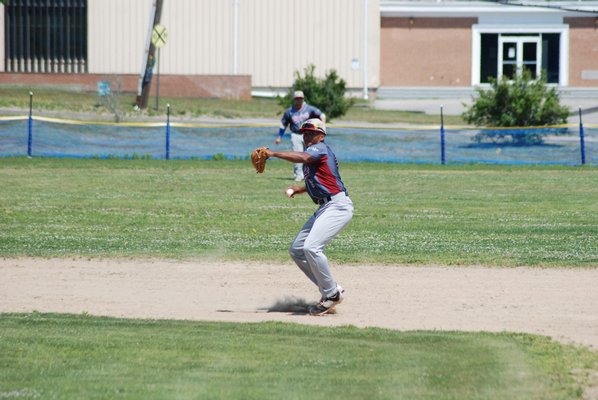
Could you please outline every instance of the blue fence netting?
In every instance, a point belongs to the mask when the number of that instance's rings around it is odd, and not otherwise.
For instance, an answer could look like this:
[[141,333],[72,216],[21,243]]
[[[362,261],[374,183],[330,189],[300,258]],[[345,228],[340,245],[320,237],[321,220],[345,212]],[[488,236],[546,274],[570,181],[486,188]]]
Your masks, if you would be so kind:
[[[247,159],[253,148],[272,145],[277,133],[276,125],[233,125],[178,123],[114,123],[79,121],[53,118],[19,116],[0,118],[0,157],[17,156],[91,158],[133,158],[138,157],[160,159],[211,159],[217,156],[230,159]],[[553,127],[508,129],[474,129],[447,127],[407,128],[354,127],[329,124],[327,140],[342,161],[355,161],[441,164],[443,160],[447,164],[478,163],[507,164],[547,164],[580,165],[583,157],[585,164],[598,165],[598,125],[565,125]],[[541,135],[542,143],[518,143],[534,135]],[[516,139],[505,142],[494,142],[504,136]],[[290,140],[286,146],[290,149]]]

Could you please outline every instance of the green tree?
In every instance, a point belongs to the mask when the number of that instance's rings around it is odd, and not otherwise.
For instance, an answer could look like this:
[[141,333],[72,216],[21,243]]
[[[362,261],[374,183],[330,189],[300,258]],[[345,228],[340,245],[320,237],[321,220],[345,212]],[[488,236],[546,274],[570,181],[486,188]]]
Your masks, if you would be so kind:
[[315,76],[315,65],[310,65],[304,69],[304,77],[297,70],[295,73],[295,80],[285,97],[279,97],[279,103],[285,110],[292,102],[292,95],[294,91],[299,90],[303,91],[307,102],[312,105],[318,108],[325,113],[328,121],[341,116],[345,114],[354,103],[356,99],[346,98],[346,82],[340,78],[335,70],[331,70],[325,75],[324,79],[320,79]]
[[[525,71],[522,75],[511,81],[504,77],[500,80],[491,79],[491,88],[487,90],[477,88],[477,96],[472,104],[462,115],[463,119],[469,123],[479,126],[494,127],[530,127],[545,126],[565,123],[570,113],[568,107],[560,105],[559,94],[555,87],[548,87],[544,74],[537,80],[533,80],[529,72]],[[542,142],[542,135],[531,131],[524,135],[520,132],[513,134],[506,133],[492,136],[494,140],[501,140],[509,136],[512,142],[518,144],[534,144]],[[480,141],[488,138],[492,139],[489,134],[481,134],[476,136],[475,140]]]

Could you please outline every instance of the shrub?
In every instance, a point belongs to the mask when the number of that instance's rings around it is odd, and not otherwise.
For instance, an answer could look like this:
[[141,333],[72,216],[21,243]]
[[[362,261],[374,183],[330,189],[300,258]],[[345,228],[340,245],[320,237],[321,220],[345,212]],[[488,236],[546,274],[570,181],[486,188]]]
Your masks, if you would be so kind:
[[[542,126],[566,123],[569,112],[568,107],[560,105],[558,91],[553,87],[548,87],[544,74],[540,79],[533,81],[529,72],[524,71],[523,75],[510,82],[505,76],[501,81],[495,79],[491,79],[491,88],[487,90],[477,89],[478,96],[473,103],[462,115],[463,119],[469,123],[479,126],[504,127],[519,127]],[[506,138],[515,144],[537,144],[542,142],[542,135],[538,133],[531,133],[527,135],[521,135],[516,133],[495,136],[484,133],[479,134],[473,139],[479,142],[488,139],[495,141]]]
[[309,65],[304,71],[305,75],[302,77],[298,71],[295,72],[296,79],[286,96],[277,98],[279,103],[286,110],[292,102],[292,96],[294,91],[299,90],[303,91],[307,102],[312,105],[318,108],[325,113],[328,121],[344,115],[353,104],[355,99],[345,97],[346,89],[346,82],[340,78],[335,70],[331,70],[326,74],[324,79],[320,79],[315,76],[315,65]]

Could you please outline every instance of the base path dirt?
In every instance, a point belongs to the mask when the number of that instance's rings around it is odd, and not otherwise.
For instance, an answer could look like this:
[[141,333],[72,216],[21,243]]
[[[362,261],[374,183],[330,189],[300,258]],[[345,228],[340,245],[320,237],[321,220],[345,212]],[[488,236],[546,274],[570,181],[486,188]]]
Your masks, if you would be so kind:
[[293,264],[267,265],[205,261],[42,259],[0,259],[0,312],[25,312],[88,313],[93,315],[138,318],[249,322],[272,320],[304,324],[329,326],[352,325],[359,327],[379,327],[400,330],[457,330],[461,331],[522,332],[549,336],[561,342],[579,344],[598,349],[598,269],[568,269],[398,266],[331,266],[335,277],[346,290],[346,298],[335,315],[312,317],[305,312],[305,305],[317,301],[319,292]]

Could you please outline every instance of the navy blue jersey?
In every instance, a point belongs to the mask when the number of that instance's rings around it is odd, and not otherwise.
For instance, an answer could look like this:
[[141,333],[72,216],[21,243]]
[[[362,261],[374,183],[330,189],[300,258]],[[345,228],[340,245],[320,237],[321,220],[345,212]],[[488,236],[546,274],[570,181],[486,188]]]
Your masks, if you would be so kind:
[[304,102],[300,110],[298,110],[293,107],[288,108],[285,112],[281,120],[280,129],[285,129],[290,126],[290,130],[294,133],[299,133],[299,129],[303,122],[311,118],[320,118],[323,113],[319,109]]
[[338,170],[338,163],[335,155],[330,147],[325,142],[320,142],[309,147],[306,151],[312,158],[315,161],[311,163],[305,163],[303,167],[306,189],[311,198],[315,201],[329,197],[346,191]]

